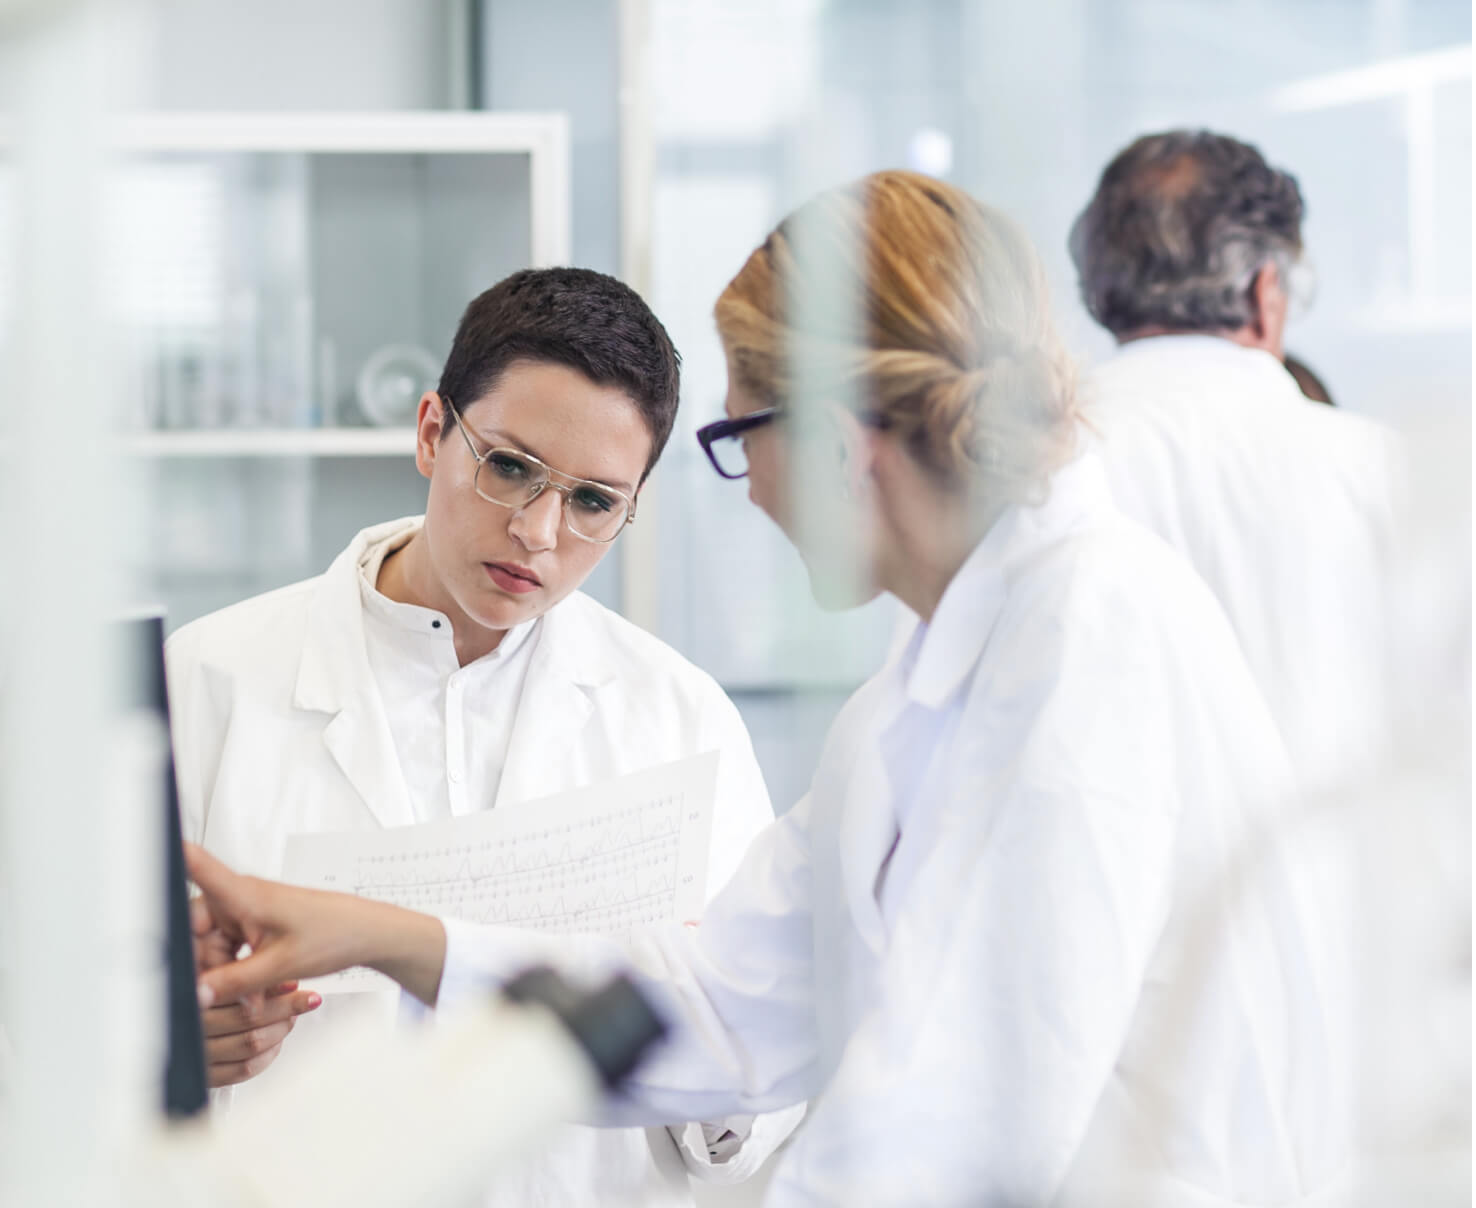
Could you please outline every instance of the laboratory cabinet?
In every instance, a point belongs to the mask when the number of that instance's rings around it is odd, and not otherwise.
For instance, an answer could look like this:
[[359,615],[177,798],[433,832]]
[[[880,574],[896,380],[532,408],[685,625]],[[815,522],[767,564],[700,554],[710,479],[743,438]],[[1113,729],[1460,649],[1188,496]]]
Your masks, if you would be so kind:
[[561,113],[142,114],[118,121],[105,182],[104,286],[117,356],[112,406],[138,511],[124,546],[135,593],[166,606],[170,629],[210,610],[321,571],[360,527],[423,509],[425,484],[414,466],[413,416],[421,392],[435,385],[460,315],[468,300],[515,269],[567,263],[570,244],[568,127]]

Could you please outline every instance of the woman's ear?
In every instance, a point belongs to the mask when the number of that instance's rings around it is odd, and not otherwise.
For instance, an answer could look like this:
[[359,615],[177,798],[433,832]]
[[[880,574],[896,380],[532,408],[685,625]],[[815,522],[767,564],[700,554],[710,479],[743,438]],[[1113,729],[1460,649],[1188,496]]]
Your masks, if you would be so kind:
[[442,437],[446,416],[446,405],[436,391],[426,391],[418,404],[416,427],[416,464],[420,474],[429,479],[432,474]]
[[864,424],[852,410],[837,403],[824,403],[823,413],[827,439],[832,443],[844,490],[851,495],[859,495],[868,489],[873,478],[876,456],[875,440],[879,434],[875,429]]

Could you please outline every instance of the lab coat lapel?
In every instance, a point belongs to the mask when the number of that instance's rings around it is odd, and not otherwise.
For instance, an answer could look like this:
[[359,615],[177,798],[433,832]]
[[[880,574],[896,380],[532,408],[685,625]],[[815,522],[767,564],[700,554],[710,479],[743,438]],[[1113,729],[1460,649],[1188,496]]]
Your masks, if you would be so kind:
[[919,628],[867,691],[876,694],[864,710],[849,757],[844,821],[839,833],[845,894],[858,934],[878,957],[885,946],[885,924],[876,890],[878,875],[899,836],[897,793],[913,789],[898,778],[923,775],[929,762],[925,758],[913,768],[905,757],[907,744],[926,739],[914,733],[904,714],[909,710],[943,711],[974,670],[997,621],[1006,594],[1000,569],[1021,547],[1026,526],[1051,527],[1058,513],[1075,514],[1070,487],[1057,499],[1029,513],[1017,508],[1002,518],[981,541],[950,584],[927,630]]
[[611,676],[602,653],[581,624],[572,600],[552,608],[542,619],[510,737],[508,753],[493,808],[548,796],[613,772],[611,767],[590,767],[602,748],[587,741],[585,733],[594,711],[594,697]]
[[333,760],[382,826],[411,825],[416,821],[379,691],[367,661],[357,566],[365,546],[403,528],[417,526],[419,521],[397,521],[366,530],[336,559],[325,574],[312,600],[293,701],[297,708],[331,714],[323,732],[323,742]]
[[875,890],[880,870],[897,836],[897,823],[892,804],[892,784],[881,751],[881,736],[903,703],[902,688],[904,674],[900,659],[895,661],[868,691],[876,695],[865,713],[865,722],[858,728],[846,778],[844,816],[839,831],[841,874],[846,899],[856,932],[875,955],[880,956],[885,947],[885,928]]

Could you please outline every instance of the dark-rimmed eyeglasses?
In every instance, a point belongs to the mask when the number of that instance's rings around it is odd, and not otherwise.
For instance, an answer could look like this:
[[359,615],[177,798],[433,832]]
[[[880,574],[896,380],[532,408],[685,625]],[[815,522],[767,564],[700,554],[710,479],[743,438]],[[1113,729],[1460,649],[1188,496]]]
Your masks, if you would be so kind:
[[517,511],[528,506],[549,487],[562,494],[562,522],[576,538],[601,545],[614,540],[635,515],[635,501],[611,486],[559,472],[523,450],[497,446],[479,453],[457,409],[448,396],[441,399],[451,413],[477,465],[472,487],[483,500]]
[[726,479],[740,479],[748,475],[748,460],[743,438],[746,434],[771,422],[783,413],[780,407],[771,407],[755,411],[740,417],[715,421],[700,427],[695,435],[716,472]]

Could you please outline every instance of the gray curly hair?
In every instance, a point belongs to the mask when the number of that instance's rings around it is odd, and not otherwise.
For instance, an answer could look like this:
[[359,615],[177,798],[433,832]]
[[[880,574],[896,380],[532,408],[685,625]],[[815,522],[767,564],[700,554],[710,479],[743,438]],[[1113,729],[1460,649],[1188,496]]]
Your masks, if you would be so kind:
[[1295,177],[1270,166],[1255,147],[1208,131],[1179,130],[1142,137],[1120,152],[1104,170],[1095,194],[1072,228],[1068,246],[1078,271],[1082,301],[1094,318],[1116,336],[1154,328],[1187,331],[1237,330],[1257,317],[1250,285],[1267,262],[1277,265],[1283,285],[1302,250],[1301,224],[1305,206]]

